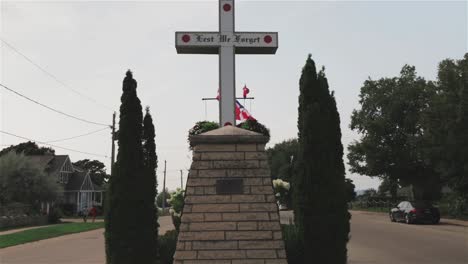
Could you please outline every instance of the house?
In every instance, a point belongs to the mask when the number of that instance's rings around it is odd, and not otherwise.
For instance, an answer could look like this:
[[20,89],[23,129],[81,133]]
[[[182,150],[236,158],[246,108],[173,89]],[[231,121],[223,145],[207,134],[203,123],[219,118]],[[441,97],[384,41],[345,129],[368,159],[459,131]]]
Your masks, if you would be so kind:
[[85,207],[89,209],[94,205],[97,206],[102,206],[103,202],[104,188],[98,186],[92,182],[89,171],[73,166],[68,155],[33,155],[28,157],[36,164],[44,169],[44,172],[56,178],[58,183],[62,184],[64,191],[63,198],[59,202],[65,210],[69,211],[74,214],[77,214],[82,211]]

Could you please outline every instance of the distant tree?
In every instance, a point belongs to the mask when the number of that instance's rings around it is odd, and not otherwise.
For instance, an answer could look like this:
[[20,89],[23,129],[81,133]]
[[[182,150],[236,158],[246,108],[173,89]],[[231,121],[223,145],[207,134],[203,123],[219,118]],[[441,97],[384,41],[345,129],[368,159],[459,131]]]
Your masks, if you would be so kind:
[[169,202],[168,202],[171,198],[171,194],[167,188],[162,192],[158,193],[157,198],[157,205],[160,209],[161,208],[163,207],[163,198],[165,198],[164,205],[165,208],[169,208],[171,206]]
[[293,170],[293,165],[294,157],[297,157],[298,147],[299,147],[297,139],[289,139],[276,144],[272,147],[266,150],[268,156],[268,160],[271,172],[272,178],[275,179],[281,179],[290,182],[292,178]]
[[143,120],[143,134],[142,138],[143,148],[143,156],[145,173],[144,184],[142,184],[144,194],[145,196],[146,209],[144,213],[146,214],[145,219],[145,227],[147,224],[148,234],[145,238],[147,239],[146,243],[148,243],[148,248],[153,248],[155,251],[153,257],[156,259],[158,246],[158,213],[156,205],[157,187],[157,176],[156,178],[157,161],[155,137],[155,130],[152,117],[149,110],[149,107],[146,108],[146,113]]
[[388,177],[383,177],[383,179],[381,183],[378,188],[378,194],[382,196],[385,196],[388,192],[394,201],[395,201],[397,197],[397,191],[399,187],[397,182],[395,180],[391,179]]
[[122,264],[135,263],[144,264],[155,263],[155,248],[148,244],[149,236],[155,236],[152,218],[147,220],[148,212],[155,200],[150,200],[144,191],[147,183],[145,171],[142,141],[142,128],[143,117],[141,104],[136,91],[137,83],[133,78],[132,73],[128,71],[123,82],[123,92],[121,99],[118,144],[118,154],[113,173],[109,181],[105,210],[105,228],[106,256],[108,264]]
[[10,152],[10,151],[14,151],[17,153],[23,153],[26,155],[54,155],[55,151],[54,149],[47,147],[40,147],[34,142],[29,141],[27,142],[21,143],[17,145],[13,145],[9,147],[5,148],[0,151],[0,156]]
[[428,162],[424,159],[427,142],[424,136],[425,130],[422,122],[422,118],[429,105],[432,92],[431,86],[422,78],[416,75],[415,67],[405,65],[402,69],[399,77],[389,78],[383,78],[379,80],[367,80],[361,89],[360,98],[361,109],[353,111],[351,119],[351,128],[361,134],[361,138],[348,146],[348,158],[351,172],[373,177],[386,178],[391,182],[397,182],[403,186],[411,185],[416,199],[433,200],[439,198],[441,187],[439,177],[432,163]]
[[368,199],[370,197],[374,197],[378,195],[378,193],[375,189],[371,188],[364,190],[364,192],[356,198],[361,199]]
[[356,197],[355,186],[352,179],[346,178],[345,181],[346,197],[347,202],[349,202],[353,201]]
[[314,61],[309,56],[303,69],[300,81],[299,112],[298,124],[299,132],[299,143],[298,160],[296,164],[296,172],[293,178],[294,212],[296,224],[300,229],[300,233],[304,242],[305,259],[303,263],[313,261],[319,263],[347,263],[347,245],[350,228],[349,223],[350,215],[347,209],[347,200],[345,186],[345,171],[343,161],[343,147],[341,141],[340,121],[334,96],[329,90],[328,83],[323,70],[317,74]]
[[88,171],[90,172],[90,176],[93,182],[94,183],[99,186],[102,186],[104,182],[108,180],[110,176],[110,175],[106,173],[105,164],[98,160],[94,160],[84,159],[73,163],[73,165]]
[[63,188],[57,182],[56,178],[45,173],[44,173],[43,169],[29,159],[22,153],[16,153],[15,151],[11,151],[1,156],[0,157],[0,205],[15,202],[23,203],[38,206],[42,202],[55,202],[63,192]]

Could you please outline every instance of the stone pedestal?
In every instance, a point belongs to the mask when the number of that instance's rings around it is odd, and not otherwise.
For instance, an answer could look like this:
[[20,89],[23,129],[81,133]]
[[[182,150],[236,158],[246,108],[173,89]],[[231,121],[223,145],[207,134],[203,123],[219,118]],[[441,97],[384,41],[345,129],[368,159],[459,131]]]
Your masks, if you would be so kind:
[[194,147],[193,160],[187,182],[185,200],[174,263],[179,264],[271,264],[287,263],[279,218],[279,214],[273,190],[265,149],[265,145],[268,139],[263,135],[231,126],[227,126],[189,138]]

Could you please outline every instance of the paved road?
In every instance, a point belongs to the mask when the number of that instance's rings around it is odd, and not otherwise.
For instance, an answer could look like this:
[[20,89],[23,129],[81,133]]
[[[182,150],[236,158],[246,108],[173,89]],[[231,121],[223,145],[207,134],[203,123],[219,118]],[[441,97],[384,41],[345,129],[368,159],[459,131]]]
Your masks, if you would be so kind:
[[[352,211],[351,239],[348,245],[350,264],[446,264],[468,264],[468,227],[452,225],[442,223],[436,226],[430,225],[409,225],[390,222],[385,214]],[[104,264],[104,248],[103,229],[92,231],[50,239],[8,248],[0,250],[0,264]],[[161,234],[172,227],[169,217],[161,217]],[[282,222],[287,223],[292,214],[288,212],[282,212]]]
[[468,227],[464,226],[449,225],[442,221],[440,225],[409,225],[402,223],[394,223],[390,222],[386,214],[353,211],[351,225],[351,239],[348,245],[350,264],[392,264],[396,263],[401,264],[468,264]]

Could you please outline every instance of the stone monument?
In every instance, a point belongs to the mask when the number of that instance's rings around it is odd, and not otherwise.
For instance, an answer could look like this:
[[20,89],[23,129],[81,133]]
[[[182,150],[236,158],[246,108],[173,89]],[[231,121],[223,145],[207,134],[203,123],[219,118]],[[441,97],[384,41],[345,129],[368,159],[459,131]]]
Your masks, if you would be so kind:
[[[185,204],[182,212],[180,229],[174,261],[175,264],[272,264],[287,263],[276,200],[274,194],[265,149],[268,138],[260,134],[231,126],[224,127],[198,135],[190,137],[190,142],[193,147],[193,160],[186,185]],[[200,54],[219,54],[220,120],[221,127],[227,123],[235,125],[235,54],[274,54],[278,47],[278,34],[271,32],[235,32],[234,0],[219,0],[219,32],[175,32],[177,53]]]
[[282,264],[287,263],[280,223],[278,208],[273,190],[265,148],[268,138],[258,133],[241,129],[233,126],[226,126],[198,135],[189,137],[193,150],[193,160],[186,185],[185,204],[182,214],[181,223],[176,252],[174,258],[174,264]]

